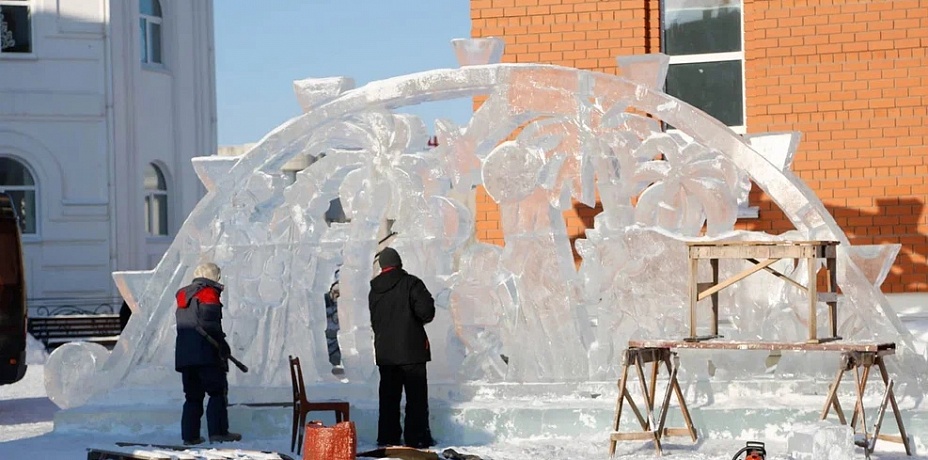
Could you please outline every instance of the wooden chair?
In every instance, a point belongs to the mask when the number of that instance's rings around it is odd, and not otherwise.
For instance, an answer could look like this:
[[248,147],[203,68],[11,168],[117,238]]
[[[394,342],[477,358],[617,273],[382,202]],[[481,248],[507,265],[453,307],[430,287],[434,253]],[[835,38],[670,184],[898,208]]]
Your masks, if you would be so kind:
[[309,412],[324,412],[331,411],[335,413],[336,423],[349,420],[349,403],[344,401],[311,402],[307,400],[300,361],[298,357],[289,356],[290,371],[293,393],[293,419],[291,445],[291,451],[295,452],[302,448],[304,434],[306,422],[306,417]]

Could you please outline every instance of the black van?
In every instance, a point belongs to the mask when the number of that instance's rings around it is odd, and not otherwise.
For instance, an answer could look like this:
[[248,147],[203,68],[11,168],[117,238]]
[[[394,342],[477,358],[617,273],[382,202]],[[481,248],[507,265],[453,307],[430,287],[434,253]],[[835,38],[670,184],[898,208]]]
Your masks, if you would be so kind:
[[26,289],[21,238],[21,225],[13,201],[9,195],[0,192],[0,385],[14,383],[22,379],[26,371],[26,346],[27,324]]

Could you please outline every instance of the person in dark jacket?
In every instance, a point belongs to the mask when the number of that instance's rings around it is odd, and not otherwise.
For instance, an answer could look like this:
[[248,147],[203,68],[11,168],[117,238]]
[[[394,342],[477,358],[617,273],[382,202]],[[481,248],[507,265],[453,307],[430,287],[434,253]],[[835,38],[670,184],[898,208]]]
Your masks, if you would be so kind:
[[[428,394],[426,364],[431,358],[429,342],[424,326],[433,320],[435,313],[434,300],[422,280],[403,270],[401,257],[394,249],[387,247],[379,254],[379,261],[382,271],[370,284],[369,305],[372,327],[374,333],[376,361],[380,373],[378,433],[377,442],[380,446],[399,445],[402,436],[406,446],[421,448],[435,445],[429,426]],[[406,397],[404,432],[400,425],[400,403],[404,390]]]
[[340,330],[338,316],[338,299],[340,295],[339,280],[339,270],[335,270],[335,282],[330,286],[330,290],[324,295],[324,299],[327,319],[325,333],[330,364],[333,366],[332,373],[337,376],[344,375],[345,372],[341,362],[341,354],[338,339],[338,331]]
[[130,308],[128,305],[127,301],[124,300],[119,311],[120,331],[123,331],[127,325],[132,313]]
[[239,441],[242,435],[228,432],[227,396],[228,386],[227,380],[229,348],[222,327],[222,305],[220,298],[224,286],[218,282],[221,276],[220,268],[212,263],[204,263],[195,268],[193,283],[178,290],[176,294],[177,308],[175,312],[177,333],[175,352],[175,369],[181,373],[185,396],[181,424],[184,445],[196,445],[206,441],[199,435],[205,395],[210,395],[206,411],[207,423],[210,442]]

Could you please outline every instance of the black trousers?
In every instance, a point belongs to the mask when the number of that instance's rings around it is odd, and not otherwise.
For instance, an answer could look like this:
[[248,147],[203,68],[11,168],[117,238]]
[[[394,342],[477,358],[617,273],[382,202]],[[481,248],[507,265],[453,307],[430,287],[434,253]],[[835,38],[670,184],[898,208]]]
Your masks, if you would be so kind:
[[[380,374],[379,396],[378,445],[400,445],[401,435],[406,445],[420,447],[434,445],[429,426],[428,393],[426,363],[406,365],[390,365],[378,366]],[[406,397],[404,432],[400,425],[400,404],[404,389]]]
[[194,441],[200,437],[201,419],[204,413],[203,404],[206,395],[210,396],[206,411],[208,433],[210,437],[228,433],[227,395],[228,387],[226,372],[218,366],[199,366],[183,369],[182,374],[182,379],[185,396],[181,424],[182,436],[184,441]]

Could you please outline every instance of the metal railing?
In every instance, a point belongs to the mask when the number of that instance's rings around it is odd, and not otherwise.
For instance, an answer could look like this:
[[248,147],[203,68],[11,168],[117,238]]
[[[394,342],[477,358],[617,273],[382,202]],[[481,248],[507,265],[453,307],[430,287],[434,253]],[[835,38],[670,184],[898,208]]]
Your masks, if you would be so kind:
[[27,306],[30,317],[43,317],[63,315],[90,315],[117,314],[123,302],[122,297],[86,297],[82,298],[33,298],[27,299]]

